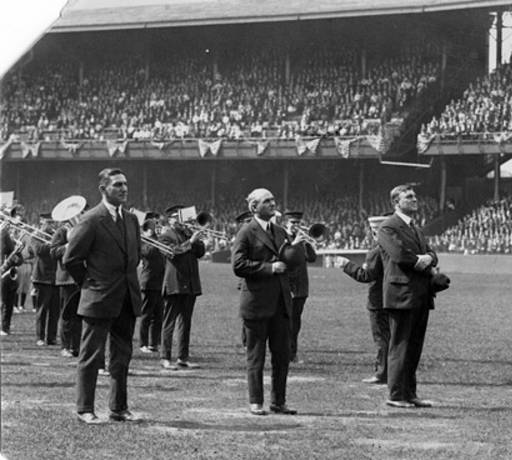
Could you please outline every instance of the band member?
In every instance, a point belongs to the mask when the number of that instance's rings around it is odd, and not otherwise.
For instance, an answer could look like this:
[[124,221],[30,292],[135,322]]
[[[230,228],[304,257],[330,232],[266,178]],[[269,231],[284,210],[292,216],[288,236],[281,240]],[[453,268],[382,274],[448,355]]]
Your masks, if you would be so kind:
[[[169,226],[165,228],[160,236],[160,241],[164,244],[173,248],[175,252],[174,257],[166,257],[165,270],[162,291],[164,299],[164,306],[160,353],[162,368],[173,370],[180,368],[195,368],[199,366],[189,361],[190,332],[193,311],[197,296],[201,295],[201,286],[199,273],[198,260],[205,254],[205,246],[201,239],[202,235],[201,231],[193,232],[179,221],[179,212],[184,206],[177,205],[169,207],[166,211]],[[177,336],[177,343],[178,349],[176,365],[171,362],[173,337],[175,326],[178,319]]]
[[82,331],[77,373],[77,412],[80,420],[88,424],[102,423],[94,412],[95,393],[98,371],[104,360],[106,339],[108,335],[110,348],[109,368],[110,376],[109,419],[116,421],[134,421],[139,418],[128,410],[127,391],[127,376],[132,353],[132,341],[136,316],[140,315],[141,298],[136,269],[140,259],[140,229],[136,216],[121,207],[127,201],[128,189],[126,177],[120,169],[106,168],[99,173],[99,190],[103,199],[97,206],[85,213],[72,232],[63,260],[65,267],[81,289],[78,313],[82,318]]
[[232,267],[236,276],[243,278],[240,301],[240,312],[246,333],[247,345],[247,365],[250,412],[255,415],[264,415],[263,373],[267,339],[269,344],[272,365],[271,412],[294,415],[297,411],[286,406],[286,385],[290,355],[290,327],[292,311],[292,302],[286,264],[279,260],[279,248],[289,240],[284,229],[270,222],[276,211],[276,202],[270,190],[260,188],[252,191],[247,198],[249,209],[254,217],[248,224],[243,225],[236,237],[232,250]]
[[[35,293],[36,309],[36,326],[37,346],[50,345],[56,345],[57,331],[59,315],[59,290],[56,284],[56,275],[57,263],[50,253],[51,246],[50,242],[44,242],[33,236],[30,243],[29,251],[34,257],[34,265],[32,275],[32,281]],[[48,234],[53,234],[53,229],[50,221],[51,217],[49,213],[41,213],[41,231]]]
[[[297,363],[302,362],[298,359],[297,352],[297,348],[298,335],[301,328],[301,318],[306,300],[309,294],[309,282],[307,268],[307,263],[315,262],[317,253],[309,241],[303,241],[295,247],[301,252],[300,263],[297,267],[288,272],[292,297],[292,321],[291,344],[291,353],[290,360]],[[284,214],[287,220],[287,231],[291,238],[294,239],[300,234],[299,228],[303,217],[303,212],[299,211],[286,211]]]
[[1,317],[2,323],[0,333],[2,337],[10,334],[11,322],[16,296],[18,285],[18,275],[15,268],[21,264],[22,260],[20,253],[23,247],[13,241],[9,233],[8,229],[4,224],[0,231],[0,238],[1,264],[0,270],[1,278]]
[[380,253],[380,249],[376,242],[379,225],[387,218],[383,216],[376,216],[368,218],[375,244],[368,252],[364,264],[359,266],[345,257],[340,257],[338,262],[340,266],[347,274],[358,282],[369,283],[367,306],[369,313],[371,330],[374,342],[377,349],[377,353],[375,363],[375,373],[373,376],[363,379],[363,382],[371,384],[387,384],[387,362],[390,331],[387,310],[383,310],[382,299],[383,265]]
[[54,234],[50,251],[51,256],[57,261],[56,280],[56,284],[59,288],[60,300],[60,323],[61,355],[65,357],[77,357],[79,352],[81,329],[81,319],[77,314],[78,306],[80,298],[80,288],[68,272],[64,267],[62,261],[63,256],[67,247],[68,239],[68,235],[74,230],[66,224],[59,227]]
[[[160,250],[148,244],[143,243],[141,249],[141,268],[139,274],[139,279],[142,297],[142,309],[139,333],[140,343],[140,350],[145,353],[155,352],[158,351],[158,345],[161,337],[162,317],[163,309],[162,288],[165,266],[165,260]],[[152,219],[147,219],[142,226],[142,235],[155,240],[157,239],[156,232],[156,222]]]
[[378,242],[380,246],[384,272],[383,285],[383,305],[389,315],[390,337],[388,356],[388,386],[389,394],[388,405],[402,408],[415,407],[430,407],[431,403],[418,398],[416,390],[416,370],[420,360],[430,310],[434,307],[433,294],[430,288],[431,270],[437,263],[437,256],[427,243],[423,234],[414,224],[413,217],[418,209],[417,197],[410,185],[401,185],[392,189],[390,193],[391,202],[395,210],[394,214],[386,219],[381,225],[378,234]]

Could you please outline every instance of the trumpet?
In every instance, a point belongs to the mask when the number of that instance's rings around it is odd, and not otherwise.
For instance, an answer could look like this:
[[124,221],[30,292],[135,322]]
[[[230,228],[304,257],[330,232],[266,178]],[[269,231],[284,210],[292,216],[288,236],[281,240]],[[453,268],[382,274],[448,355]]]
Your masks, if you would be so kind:
[[211,237],[225,240],[229,240],[229,238],[225,232],[214,230],[207,227],[213,220],[212,216],[207,212],[198,212],[195,221],[197,223],[187,222],[180,223],[193,231],[199,231]]
[[25,234],[43,243],[47,244],[51,244],[52,237],[50,234],[31,225],[17,220],[13,218],[9,215],[2,211],[0,211],[0,218],[3,222],[2,223],[10,224],[20,232]]
[[324,224],[320,223],[315,223],[308,227],[301,225],[296,225],[297,233],[303,236],[305,241],[311,244],[319,243],[324,240],[327,236],[328,232],[327,228]]

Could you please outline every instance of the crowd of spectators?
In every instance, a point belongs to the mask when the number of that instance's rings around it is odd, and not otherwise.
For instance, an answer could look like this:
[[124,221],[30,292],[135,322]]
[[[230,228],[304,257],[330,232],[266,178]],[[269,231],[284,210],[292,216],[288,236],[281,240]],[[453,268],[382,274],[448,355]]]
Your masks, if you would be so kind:
[[466,89],[460,99],[451,101],[445,108],[439,117],[435,117],[427,124],[422,127],[420,135],[427,138],[437,134],[441,135],[445,138],[467,138],[478,137],[482,134],[491,134],[512,131],[512,118],[511,114],[512,104],[512,64],[503,64],[490,74],[479,78]]
[[280,137],[293,139],[297,135],[338,135],[345,136],[376,133],[381,122],[402,114],[419,93],[439,78],[438,55],[410,45],[396,55],[385,58],[369,57],[365,76],[361,69],[361,57],[355,51],[341,47],[312,47],[291,56],[287,72],[284,52],[277,49],[253,49],[237,54],[236,59],[226,59],[213,63],[212,57],[204,53],[171,55],[148,66],[131,58],[126,61],[86,65],[80,78],[76,63],[30,64],[20,72],[14,72],[4,79],[0,115],[0,136],[5,140],[11,133],[20,133],[34,139],[66,138],[87,139],[127,138],[131,139],[202,138]]
[[435,250],[442,252],[451,252],[467,254],[497,253],[502,254],[512,254],[512,197],[508,196],[498,201],[489,201],[463,218],[454,226],[448,229],[442,234],[430,238],[430,243]]

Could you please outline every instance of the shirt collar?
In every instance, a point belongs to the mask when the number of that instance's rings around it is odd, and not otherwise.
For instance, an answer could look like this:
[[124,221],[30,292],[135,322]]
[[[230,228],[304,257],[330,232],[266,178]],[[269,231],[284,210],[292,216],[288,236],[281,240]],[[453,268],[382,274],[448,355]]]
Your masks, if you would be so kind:
[[406,224],[406,225],[410,226],[412,219],[410,216],[408,216],[401,212],[397,210],[395,210],[395,214],[403,220]]
[[257,221],[264,231],[266,231],[270,222],[271,221],[264,221],[264,220],[260,218],[255,215],[254,214],[254,219]]
[[118,212],[118,208],[113,205],[110,203],[104,198],[103,197],[102,201],[105,206],[114,220],[116,220],[119,215]]

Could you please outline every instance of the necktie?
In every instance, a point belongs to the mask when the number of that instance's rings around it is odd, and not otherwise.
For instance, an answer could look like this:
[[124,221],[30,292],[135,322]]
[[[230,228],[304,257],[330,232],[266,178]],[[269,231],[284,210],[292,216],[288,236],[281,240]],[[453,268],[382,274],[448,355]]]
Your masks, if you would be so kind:
[[410,226],[417,240],[420,240],[419,235],[417,228],[414,223],[411,219]]
[[272,241],[274,240],[274,237],[272,229],[272,224],[269,222],[267,225],[267,233]]
[[121,208],[118,208],[116,211],[116,222],[115,220],[116,225],[124,239],[125,235],[125,230],[124,221],[123,221]]

